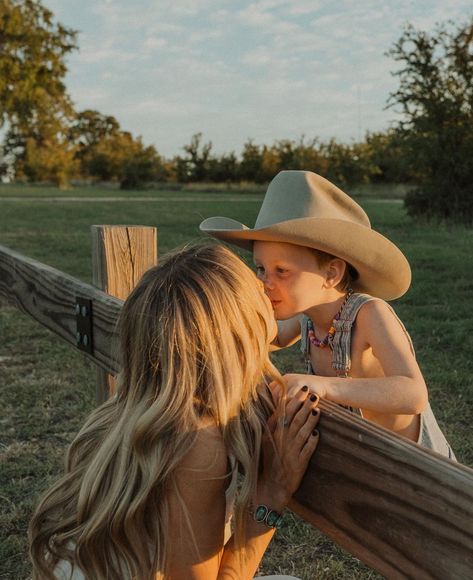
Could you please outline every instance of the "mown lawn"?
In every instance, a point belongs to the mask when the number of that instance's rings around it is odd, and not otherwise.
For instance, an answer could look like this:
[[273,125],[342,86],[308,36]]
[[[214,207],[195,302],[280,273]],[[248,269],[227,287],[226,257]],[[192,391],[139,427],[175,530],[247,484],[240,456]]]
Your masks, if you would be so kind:
[[[0,306],[0,570],[0,578],[23,579],[28,577],[29,567],[26,549],[26,528],[35,499],[62,470],[64,450],[95,403],[95,370],[80,354],[34,322],[2,302]],[[473,231],[450,226],[415,224],[405,216],[401,203],[370,198],[362,202],[370,216],[374,227],[389,237],[403,249],[411,263],[414,275],[412,289],[394,305],[413,337],[420,364],[429,386],[432,407],[459,459],[473,467],[473,356],[473,324],[471,262],[473,251]],[[213,215],[227,215],[251,225],[258,211],[261,195],[175,192],[131,192],[130,197],[155,196],[153,202],[133,200],[108,202],[72,201],[47,201],[43,199],[63,194],[52,190],[22,188],[21,197],[35,197],[35,190],[42,198],[35,201],[5,201],[16,192],[0,186],[0,243],[69,273],[87,282],[91,281],[90,224],[121,224],[156,225],[159,229],[159,254],[199,236],[198,225],[201,219]],[[279,532],[265,558],[262,571],[266,573],[288,573],[307,579],[379,578],[378,576],[295,516],[287,514],[285,527]],[[282,371],[300,366],[297,350],[276,356]],[[107,197],[110,193],[95,189],[94,196]],[[75,197],[82,195],[82,189],[73,191]]]

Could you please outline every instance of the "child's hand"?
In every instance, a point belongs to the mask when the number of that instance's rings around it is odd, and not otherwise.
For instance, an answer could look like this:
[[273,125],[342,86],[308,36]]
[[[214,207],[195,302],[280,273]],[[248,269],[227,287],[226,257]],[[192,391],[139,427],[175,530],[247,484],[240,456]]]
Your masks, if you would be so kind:
[[311,393],[318,395],[321,398],[326,398],[327,394],[327,390],[323,383],[323,379],[314,375],[298,374],[285,374],[282,379],[287,383],[288,397],[292,397],[306,385]]

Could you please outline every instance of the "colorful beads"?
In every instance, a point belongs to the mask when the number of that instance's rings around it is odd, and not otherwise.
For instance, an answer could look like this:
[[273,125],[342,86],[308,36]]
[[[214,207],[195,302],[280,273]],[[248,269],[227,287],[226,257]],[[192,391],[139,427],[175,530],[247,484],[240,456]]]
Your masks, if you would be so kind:
[[320,348],[324,348],[332,343],[336,330],[335,323],[339,320],[343,310],[349,298],[353,293],[353,289],[349,289],[346,295],[343,303],[340,309],[333,319],[332,324],[326,336],[321,340],[316,337],[315,332],[315,328],[312,320],[310,318],[308,321],[308,334],[310,341],[315,347]]

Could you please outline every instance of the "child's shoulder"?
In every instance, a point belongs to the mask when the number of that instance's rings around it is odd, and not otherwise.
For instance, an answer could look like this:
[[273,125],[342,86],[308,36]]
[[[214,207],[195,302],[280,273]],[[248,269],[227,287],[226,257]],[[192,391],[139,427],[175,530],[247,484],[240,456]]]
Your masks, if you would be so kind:
[[368,338],[376,336],[406,336],[407,332],[402,322],[399,318],[390,304],[380,298],[370,297],[370,299],[363,303],[359,309],[356,319],[356,323],[358,330],[362,332]]
[[392,307],[384,300],[380,298],[367,294],[362,294],[354,293],[355,300],[358,297],[361,304],[359,309],[359,313],[364,312],[365,314],[371,312],[375,313],[378,312],[388,311],[392,311]]
[[397,319],[397,316],[391,306],[385,301],[379,298],[368,295],[362,295],[367,298],[359,307],[356,319],[357,319],[357,324],[373,324],[373,322],[379,322]]

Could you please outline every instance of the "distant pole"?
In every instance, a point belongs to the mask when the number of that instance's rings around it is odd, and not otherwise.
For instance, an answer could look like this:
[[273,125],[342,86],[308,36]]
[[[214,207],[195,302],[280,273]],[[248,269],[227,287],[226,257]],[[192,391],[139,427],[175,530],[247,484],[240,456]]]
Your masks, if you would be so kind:
[[357,118],[358,130],[358,142],[361,143],[361,110],[360,93],[360,89],[358,83],[357,86],[357,114],[358,120]]
[[[158,258],[157,235],[157,228],[144,226],[127,226],[91,225],[92,248],[93,284],[101,290],[122,300],[126,299],[146,270],[157,264]],[[97,382],[96,399],[98,404],[102,403],[115,392],[115,378],[97,367]]]

